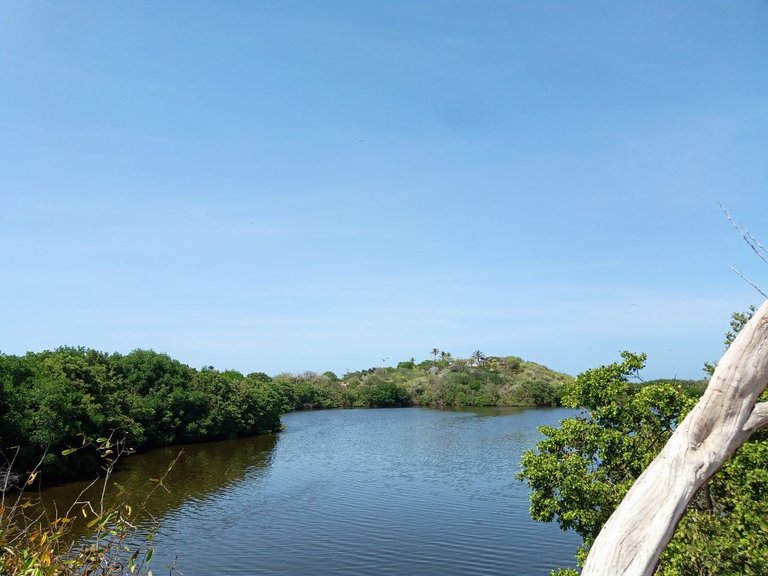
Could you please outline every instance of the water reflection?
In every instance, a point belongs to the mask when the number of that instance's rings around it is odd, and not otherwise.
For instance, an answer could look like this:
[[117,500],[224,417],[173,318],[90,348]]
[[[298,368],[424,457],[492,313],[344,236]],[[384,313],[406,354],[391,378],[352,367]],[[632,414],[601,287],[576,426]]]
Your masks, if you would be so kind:
[[[105,506],[114,505],[118,500],[127,502],[135,508],[145,502],[147,513],[158,521],[188,501],[200,501],[243,480],[249,476],[261,474],[271,461],[278,437],[275,433],[248,438],[161,448],[150,452],[123,457],[111,478],[105,497]],[[55,486],[42,491],[39,495],[50,516],[57,510],[66,511],[77,498],[95,503],[100,500],[103,482],[99,481],[83,494],[91,481],[81,481]],[[157,484],[151,480],[160,478],[178,456],[176,463],[164,481],[166,489],[160,488],[153,491]],[[80,537],[88,532],[82,522],[75,525],[72,537]]]
[[[550,525],[535,523],[528,516],[528,489],[513,477],[518,470],[521,454],[540,438],[537,426],[554,424],[571,413],[565,410],[486,408],[457,410],[399,409],[337,410],[287,414],[283,419],[286,429],[278,435],[190,446],[168,480],[170,492],[156,491],[149,503],[150,512],[162,520],[156,538],[155,573],[163,573],[163,566],[173,563],[187,576],[284,575],[429,575],[438,573],[444,576],[517,574],[546,576],[552,568],[571,566],[579,539]],[[141,498],[176,455],[174,448],[131,457],[113,479]],[[63,502],[77,493],[78,486],[68,485],[46,491],[45,499]]]

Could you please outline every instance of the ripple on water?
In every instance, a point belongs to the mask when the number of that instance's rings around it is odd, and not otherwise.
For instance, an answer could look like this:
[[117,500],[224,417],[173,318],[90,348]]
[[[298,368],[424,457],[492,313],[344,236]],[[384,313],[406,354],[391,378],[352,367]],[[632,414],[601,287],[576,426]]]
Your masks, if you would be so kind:
[[535,426],[555,423],[568,412],[547,410],[512,411],[495,415],[415,409],[345,410],[289,414],[283,419],[287,427],[269,447],[224,459],[243,468],[240,473],[232,472],[214,489],[196,489],[190,476],[190,497],[162,513],[162,525],[156,540],[156,566],[161,566],[178,556],[178,566],[186,576],[264,574],[403,575],[467,575],[546,575],[554,567],[571,565],[578,539],[560,532],[555,526],[533,523],[528,516],[527,490],[514,478],[522,452],[534,445],[539,436]]

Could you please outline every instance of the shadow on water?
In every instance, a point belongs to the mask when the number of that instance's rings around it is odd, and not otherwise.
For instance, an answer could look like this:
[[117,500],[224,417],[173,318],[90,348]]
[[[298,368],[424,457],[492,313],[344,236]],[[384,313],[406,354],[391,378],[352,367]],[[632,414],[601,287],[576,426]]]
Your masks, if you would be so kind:
[[[390,409],[317,411],[287,414],[282,418],[286,429],[277,435],[168,448],[126,458],[112,480],[125,488],[133,503],[140,502],[153,485],[150,479],[160,477],[181,448],[185,453],[166,481],[169,491],[155,490],[147,509],[158,521],[153,562],[156,573],[171,565],[187,576],[297,575],[336,576],[463,575],[498,576],[503,574],[546,575],[553,568],[572,565],[578,538],[553,526],[530,520],[527,486],[515,479],[522,453],[540,440],[539,425],[553,425],[573,413],[567,409],[475,408],[452,409],[394,408]],[[85,484],[74,483],[51,488],[42,493],[48,506],[67,507]],[[88,537],[82,527],[75,536]],[[139,536],[150,527],[142,523]]]
[[523,407],[491,406],[489,407],[447,407],[439,409],[440,411],[447,412],[465,413],[477,416],[509,416],[523,413],[531,408]]
[[[105,498],[106,507],[125,501],[137,509],[145,501],[147,513],[158,521],[190,500],[203,500],[211,495],[238,483],[248,476],[262,474],[270,466],[278,438],[277,434],[266,434],[253,437],[161,448],[145,453],[124,456],[110,478]],[[68,510],[73,502],[87,500],[94,504],[100,500],[104,480],[100,480],[80,496],[92,481],[73,482],[44,489],[38,495],[51,519],[58,509],[60,514]],[[181,452],[181,455],[163,484],[167,489],[160,488],[153,490],[157,483],[153,481],[163,475]],[[90,532],[82,522],[75,525],[71,535],[75,539],[85,536]]]

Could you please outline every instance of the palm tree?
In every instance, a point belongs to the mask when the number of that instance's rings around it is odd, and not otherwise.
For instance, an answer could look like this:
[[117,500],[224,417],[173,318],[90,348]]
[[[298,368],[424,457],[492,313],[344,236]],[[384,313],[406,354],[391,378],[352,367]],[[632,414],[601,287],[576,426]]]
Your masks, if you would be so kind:
[[431,353],[434,357],[434,362],[437,363],[437,358],[440,353],[440,350],[435,347],[435,348],[432,349]]
[[478,365],[480,365],[484,362],[486,358],[484,354],[479,350],[475,350],[477,351],[473,352],[471,357],[475,359]]

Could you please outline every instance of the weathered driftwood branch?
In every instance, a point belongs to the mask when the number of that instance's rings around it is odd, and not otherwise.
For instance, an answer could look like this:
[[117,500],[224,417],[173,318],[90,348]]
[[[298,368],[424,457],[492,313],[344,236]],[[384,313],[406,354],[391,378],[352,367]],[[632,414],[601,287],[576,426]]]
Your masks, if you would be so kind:
[[763,403],[756,404],[749,419],[745,425],[746,429],[751,433],[768,425],[768,402],[761,402]]
[[661,554],[669,542],[688,504],[700,488],[749,437],[756,430],[768,424],[768,403],[755,403],[768,384],[768,301],[766,301],[741,331],[719,362],[704,394],[693,409],[678,427],[660,453],[636,481],[595,540],[581,576],[649,576],[653,574]]

